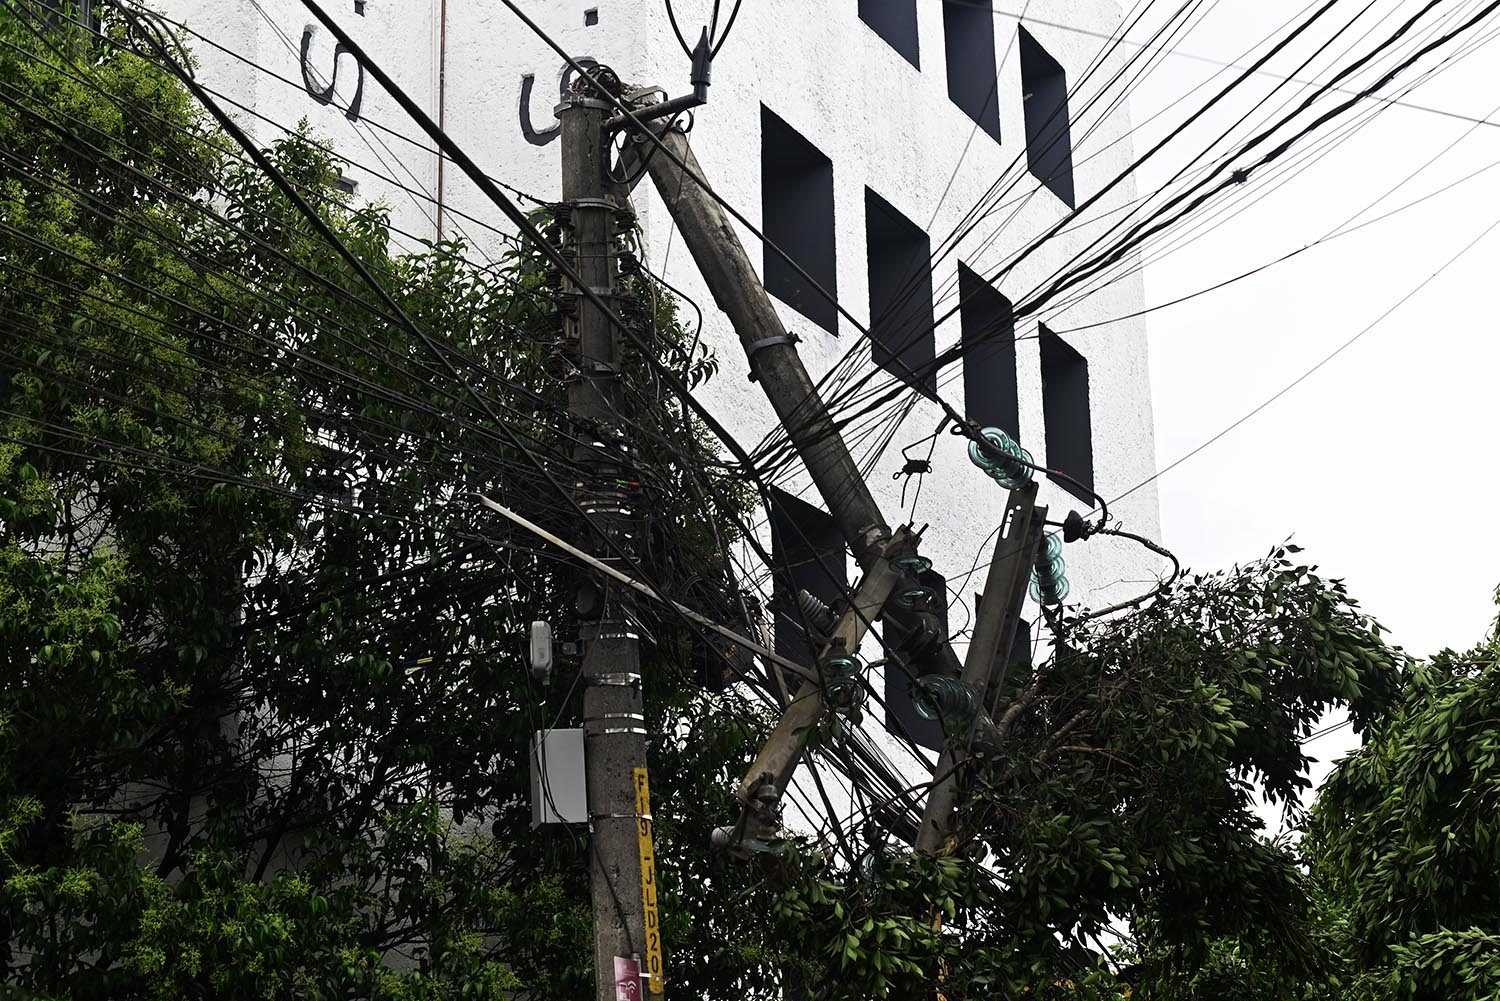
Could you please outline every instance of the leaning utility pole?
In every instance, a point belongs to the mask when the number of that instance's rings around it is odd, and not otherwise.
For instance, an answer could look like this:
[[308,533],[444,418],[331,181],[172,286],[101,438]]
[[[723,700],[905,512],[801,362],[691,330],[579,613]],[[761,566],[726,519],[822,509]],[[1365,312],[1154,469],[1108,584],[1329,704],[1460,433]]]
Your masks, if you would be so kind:
[[[820,673],[831,658],[855,654],[865,632],[878,617],[896,618],[912,613],[887,600],[906,576],[898,561],[915,554],[916,538],[904,529],[892,533],[818,393],[728,218],[702,182],[702,170],[682,133],[668,128],[657,134],[667,155],[644,153],[648,171],[720,309],[727,315],[746,352],[753,376],[760,382],[831,514],[865,574],[850,608],[843,613],[819,659]],[[828,708],[825,685],[805,682],[789,704],[736,795],[744,807],[763,822],[774,809],[803,754],[809,731]],[[957,659],[944,642],[939,652],[954,676],[960,672]]]
[[[591,856],[591,897],[594,923],[597,1001],[639,998],[643,976],[653,994],[662,995],[664,986],[651,828],[639,640],[624,617],[624,594],[610,582],[584,581],[578,594],[583,654],[585,755]],[[630,483],[637,480],[621,385],[621,335],[605,312],[566,282],[563,291],[565,335],[572,365],[568,386],[569,409],[575,423],[576,498],[588,516],[588,538],[581,541],[607,563],[617,563],[616,553],[632,554],[641,512]],[[559,215],[562,244],[583,283],[608,302],[617,290],[616,225],[629,209],[605,176],[610,152],[603,125],[612,107],[594,87],[618,85],[614,75],[603,69],[596,80],[581,76],[560,105],[563,207]]]
[[[865,576],[819,657],[819,668],[856,652],[863,634],[878,616],[891,621],[898,634],[918,632],[921,611],[888,599],[902,582],[914,583],[916,538],[904,528],[892,533],[823,402],[723,209],[714,199],[684,135],[669,128],[657,133],[662,150],[643,153],[650,174],[717,304],[731,322],[746,352],[753,378],[759,381]],[[955,773],[964,756],[952,746],[959,741],[965,746],[989,723],[982,710],[985,685],[997,650],[1010,649],[1046,509],[1034,509],[1035,484],[1012,493],[975,634],[963,666],[944,638],[930,651],[938,673],[975,689],[976,717],[968,730],[953,733],[940,761],[917,844],[929,854],[942,849],[955,800]],[[762,827],[773,819],[775,808],[803,754],[808,734],[828,707],[828,678],[821,684],[805,683],[790,703],[736,793],[746,812],[737,830],[743,839],[752,820]],[[987,456],[996,447],[980,438],[976,446]]]
[[987,691],[997,653],[1009,654],[1020,620],[1020,613],[1048,509],[1036,506],[1037,487],[1034,481],[1011,491],[989,569],[960,680],[972,691],[976,702],[976,719],[961,741],[951,735],[939,756],[915,845],[916,851],[933,856],[945,852],[959,785],[957,771],[978,728],[994,729],[982,710],[988,702]]

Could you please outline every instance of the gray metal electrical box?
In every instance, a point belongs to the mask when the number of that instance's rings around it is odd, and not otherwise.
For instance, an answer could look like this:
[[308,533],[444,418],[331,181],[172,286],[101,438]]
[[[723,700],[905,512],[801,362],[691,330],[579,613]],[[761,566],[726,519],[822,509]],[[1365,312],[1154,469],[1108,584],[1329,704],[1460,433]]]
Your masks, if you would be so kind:
[[531,777],[532,829],[545,825],[584,824],[588,821],[583,729],[579,728],[535,731],[530,759]]

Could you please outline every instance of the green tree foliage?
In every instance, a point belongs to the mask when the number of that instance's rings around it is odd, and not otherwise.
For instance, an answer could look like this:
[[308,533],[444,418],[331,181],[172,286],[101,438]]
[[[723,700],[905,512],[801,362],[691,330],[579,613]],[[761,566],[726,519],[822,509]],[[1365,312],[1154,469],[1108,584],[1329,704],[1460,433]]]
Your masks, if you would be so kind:
[[1500,887],[1494,878],[1500,863],[1500,635],[1500,629],[1468,653],[1443,652],[1405,674],[1400,697],[1358,751],[1340,763],[1320,791],[1304,847],[1319,887],[1327,938],[1341,965],[1335,971],[1336,996],[1354,999],[1479,999],[1500,996]]
[[[581,522],[558,483],[571,484],[572,428],[562,410],[555,280],[531,253],[511,246],[491,261],[457,241],[398,254],[384,209],[347,205],[337,188],[338,164],[305,134],[276,141],[271,155],[414,322],[401,322],[270,181],[211,127],[172,75],[131,51],[130,33],[106,10],[104,40],[6,8],[0,26],[0,669],[0,979],[35,996],[62,998],[578,997],[593,990],[586,836],[530,831],[527,749],[532,730],[578,719],[577,661],[563,657],[551,689],[529,678],[523,654],[527,623],[544,617],[569,639],[574,572],[531,538],[478,513],[464,495],[481,489],[564,536]],[[688,990],[777,968],[755,932],[767,891],[726,892],[710,878],[705,849],[758,719],[731,694],[710,704],[693,684],[689,642],[677,623],[644,608],[654,795],[678,808],[657,814],[663,917]],[[676,405],[642,391],[641,500],[656,516],[641,572],[711,615],[730,616],[721,548],[742,493],[718,476],[711,447]],[[638,275],[639,321],[668,359],[701,380],[713,364],[689,352],[670,297]],[[644,358],[630,382],[652,385]]]
[[[805,941],[829,998],[913,997],[937,981],[948,999],[1006,996],[1117,996],[1128,986],[1192,977],[1215,963],[1216,942],[1232,936],[1247,953],[1282,957],[1291,968],[1315,962],[1309,923],[1309,888],[1290,847],[1267,840],[1252,806],[1253,783],[1286,804],[1306,785],[1307,756],[1300,743],[1328,708],[1348,705],[1359,726],[1369,726],[1396,687],[1397,660],[1339,583],[1320,578],[1287,547],[1244,569],[1182,581],[1145,609],[1107,622],[1060,622],[1061,645],[1047,663],[1012,676],[993,740],[970,762],[971,792],[960,812],[957,833],[942,859],[883,858],[878,878],[830,872],[822,855],[802,855],[780,913]],[[1125,920],[1135,940],[1135,963],[1124,980],[1101,968],[1083,951],[1114,918]]]
[[1148,947],[1132,950],[1140,978],[1135,996],[1185,1001],[1231,997],[1269,1001],[1476,1001],[1500,997],[1500,896],[1493,875],[1500,863],[1496,818],[1500,815],[1500,628],[1468,652],[1445,651],[1424,662],[1406,663],[1391,697],[1363,716],[1363,745],[1338,764],[1318,792],[1295,851],[1307,876],[1306,932],[1311,954],[1262,947],[1269,930],[1264,921],[1212,938],[1196,966],[1172,965],[1170,945],[1157,936]]
[[[336,189],[337,163],[306,134],[276,141],[271,155],[412,320],[398,318],[273,185],[208,124],[170,74],[131,52],[129,32],[107,16],[103,41],[0,15],[0,870],[0,963],[8,986],[45,998],[569,998],[592,992],[587,836],[530,831],[526,747],[534,729],[577,718],[576,663],[563,660],[551,689],[529,678],[521,637],[541,617],[569,636],[574,569],[465,501],[480,489],[566,536],[580,520],[559,486],[576,480],[568,455],[580,435],[561,408],[555,278],[529,251],[507,244],[495,261],[456,241],[423,248],[394,230],[382,208],[350,206]],[[1054,655],[1007,678],[993,736],[966,763],[956,836],[937,859],[878,844],[849,872],[814,844],[731,870],[707,848],[767,724],[735,691],[708,699],[694,684],[690,641],[677,622],[642,607],[663,926],[677,997],[773,996],[787,977],[823,999],[1050,997],[1489,997],[1495,989],[1494,645],[1406,674],[1338,582],[1321,579],[1287,548],[1241,570],[1182,581],[1145,609],[1108,621],[1061,621]],[[736,617],[721,554],[747,498],[639,357],[625,381],[639,423],[641,500],[655,515],[641,570],[666,591],[727,622]],[[1372,743],[1340,771],[1314,815],[1307,875],[1290,847],[1264,839],[1250,807],[1253,784],[1286,803],[1307,786],[1302,739],[1330,707],[1347,706]],[[638,322],[671,365],[701,380],[713,371],[677,322],[671,298],[637,273]],[[1131,928],[1126,970],[1097,963],[1082,949],[1115,918]]]

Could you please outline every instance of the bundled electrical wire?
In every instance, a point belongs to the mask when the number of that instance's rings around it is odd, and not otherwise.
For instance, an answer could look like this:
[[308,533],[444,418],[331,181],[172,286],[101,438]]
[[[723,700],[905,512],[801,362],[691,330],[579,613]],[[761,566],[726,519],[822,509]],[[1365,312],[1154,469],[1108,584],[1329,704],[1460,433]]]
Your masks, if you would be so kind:
[[[220,165],[201,171],[191,155],[119,159],[107,137],[79,115],[11,82],[0,85],[0,103],[60,150],[71,152],[139,188],[170,211],[121,213],[104,185],[78,180],[11,147],[2,152],[6,173],[96,228],[111,228],[135,241],[139,267],[96,258],[7,222],[0,233],[11,249],[0,261],[10,280],[0,319],[15,334],[0,353],[0,366],[84,395],[160,430],[152,440],[128,441],[23,409],[0,412],[7,441],[39,455],[97,464],[161,479],[228,485],[321,512],[318,519],[368,522],[371,546],[387,550],[372,570],[342,580],[326,574],[323,593],[286,593],[284,604],[249,610],[248,631],[271,629],[332,599],[360,594],[362,609],[385,609],[396,619],[422,611],[425,578],[442,568],[468,577],[460,593],[475,599],[517,587],[517,560],[560,566],[557,554],[474,521],[460,500],[468,490],[500,482],[561,528],[577,515],[564,484],[577,476],[568,457],[589,431],[574,425],[555,395],[529,388],[553,382],[538,369],[556,348],[528,312],[552,309],[531,253],[509,236],[510,259],[498,265],[457,244],[442,244],[398,266],[352,242],[387,221],[332,195],[328,147],[289,128],[265,162],[250,164],[220,137],[139,107],[127,112],[159,127],[166,151],[205,142]],[[652,367],[628,420],[672,462],[641,469],[642,489],[659,498],[696,494],[707,512],[730,507],[712,456],[686,450],[676,428],[641,422],[641,413],[663,413],[666,374]],[[189,410],[151,403],[189,371],[207,402],[233,391],[283,398],[288,384],[297,386],[298,406],[258,427],[232,427]],[[680,564],[664,554],[642,576],[729,622],[744,617],[723,603],[733,568]],[[487,276],[486,299],[446,308],[408,298],[404,288],[466,274]],[[289,462],[270,453],[258,468],[241,469],[230,458],[300,432],[299,412],[323,429],[308,459]],[[98,66],[43,35],[54,69],[106,101],[114,100]],[[223,448],[219,462],[173,454],[160,435],[201,435]],[[458,550],[446,555],[399,542],[403,530],[423,535],[434,522]],[[253,585],[294,578],[291,565],[262,566],[246,579]],[[113,337],[141,344],[147,353],[133,357],[110,345]],[[849,758],[839,764],[858,769],[845,786],[866,788],[866,769]],[[126,53],[117,37],[105,33],[105,63]],[[890,776],[880,752],[866,747],[862,758]],[[125,385],[88,374],[106,369],[129,375]],[[69,330],[45,322],[53,314],[73,316]],[[689,409],[680,406],[673,420],[692,424]],[[498,544],[503,566],[485,559]],[[111,335],[80,339],[80,328]],[[311,538],[306,559],[320,558]],[[216,294],[203,298],[203,276]],[[692,347],[678,364],[692,365]],[[424,491],[446,481],[438,496]]]
[[[6,222],[0,234],[14,248],[0,262],[12,285],[0,305],[0,324],[25,333],[24,349],[0,351],[0,364],[20,373],[49,350],[95,355],[79,369],[49,368],[48,378],[158,423],[205,436],[230,451],[254,452],[264,429],[221,427],[146,401],[152,396],[89,383],[86,364],[116,364],[147,391],[161,379],[150,363],[89,344],[36,318],[66,312],[104,331],[149,322],[159,347],[191,343],[178,362],[205,372],[205,393],[274,390],[289,376],[300,388],[306,412],[340,429],[317,446],[321,465],[313,478],[268,461],[250,476],[137,442],[112,441],[103,453],[96,433],[17,412],[0,413],[12,441],[59,455],[88,456],[161,477],[209,477],[398,525],[473,488],[504,479],[563,524],[577,513],[566,484],[577,475],[568,456],[591,429],[577,427],[517,357],[544,359],[556,344],[538,340],[518,287],[546,299],[544,247],[510,207],[522,240],[471,215],[459,218],[506,251],[510,263],[472,256],[478,246],[435,245],[427,258],[431,280],[465,267],[498,278],[497,295],[477,312],[485,321],[438,337],[412,314],[423,305],[391,296],[396,279],[381,256],[348,245],[352,236],[390,223],[363,210],[324,199],[320,182],[298,178],[294,167],[217,140],[217,155],[256,161],[230,173],[228,186],[168,156],[151,163],[117,161],[86,121],[9,81],[0,84],[0,105],[72,150],[253,250],[249,257],[224,258],[213,244],[144,215],[116,221],[153,259],[149,284],[101,260],[72,259],[64,242],[48,244]],[[1168,186],[1144,196],[1110,203],[1130,177],[1295,41],[1312,39],[1335,15],[1329,3],[1298,15],[1242,72],[1064,218],[986,269],[999,284],[1052,241],[1069,235],[1073,254],[1016,301],[1015,317],[1051,316],[1133,273],[1154,246],[1173,253],[1243,197],[1246,179],[1292,174],[1390,105],[1383,91],[1411,87],[1477,48],[1500,3],[1428,4],[1390,31],[1360,22],[1363,11],[1334,26],[1296,71],[1321,77],[1313,93],[1247,114],[1184,160]],[[642,470],[642,487],[663,498],[686,491],[712,512],[732,511],[731,482],[748,485],[764,506],[795,469],[796,452],[780,431],[747,452],[714,424],[730,461],[676,447],[678,426],[638,420],[639,413],[667,413],[679,427],[710,419],[686,391],[697,335],[672,367],[647,354],[645,383],[632,385],[632,413],[617,415],[658,446],[672,467]],[[922,394],[914,388],[965,356],[968,342],[938,354],[932,365],[884,377],[868,365],[870,331],[839,307],[862,337],[817,386],[866,475],[880,462]],[[1171,11],[1147,44],[1117,60],[1125,36],[1154,6],[1134,6],[1073,85],[1074,128],[1081,127],[1078,158],[1146,73],[1205,17],[1213,4],[1186,1]],[[737,587],[761,588],[776,560],[755,541],[763,527],[737,515],[733,533],[754,559],[739,559],[728,537],[715,540],[713,565],[639,567],[642,578],[708,603],[715,616],[749,617],[723,596]],[[1036,188],[1007,202],[1028,179],[1019,159],[935,246],[933,261],[989,257]],[[899,772],[856,736],[835,755],[849,794],[873,803],[900,801]],[[105,219],[110,201],[13,149],[0,152],[6,172],[72,207],[80,218]],[[437,201],[415,177],[398,178],[401,165],[384,136],[452,156],[446,136],[420,143],[394,127],[367,121],[366,147],[380,165],[363,168],[411,198],[423,213]],[[402,468],[453,479],[445,498],[402,495]],[[100,92],[96,70],[53,44],[56,68]],[[280,149],[329,154],[319,143],[240,105],[283,136]],[[245,200],[256,170],[274,180],[274,200]],[[99,283],[150,285],[124,303],[99,293]],[[213,274],[220,301],[196,298],[189,275]],[[473,543],[493,536],[455,515],[452,537]],[[210,109],[234,103],[230,97],[184,79]],[[1314,62],[1345,35],[1355,35],[1331,66]],[[779,698],[763,677],[751,689],[771,707]],[[736,3],[725,25],[710,41],[722,46],[740,6]],[[505,543],[527,558],[546,558],[533,545]],[[670,297],[671,289],[647,274],[644,287]],[[1009,216],[986,235],[979,228],[1009,207]],[[895,341],[932,335],[919,322]],[[171,62],[170,48],[147,42],[155,57]],[[918,291],[914,284],[899,291],[896,311]],[[949,418],[966,427],[962,413],[939,398]],[[1076,234],[1096,223],[1104,227],[1084,240]],[[123,46],[122,37],[104,34],[103,45]]]
[[[1331,27],[1316,51],[1326,53],[1341,34],[1357,34],[1307,96],[1289,95],[1282,100],[1283,114],[1275,118],[1276,105],[1255,97],[1264,124],[1257,134],[1249,115],[1207,147],[1189,139],[1192,156],[1177,176],[1187,182],[1184,195],[1174,196],[1170,187],[1110,209],[1105,199],[1149,159],[1168,155],[1166,147],[1212,108],[1243,92],[1272,57],[1296,40],[1316,37],[1312,30],[1333,13],[1329,3],[1295,16],[1277,38],[1241,57],[1251,64],[1203,104],[1191,110],[1167,139],[1134,160],[1061,222],[1024,241],[993,270],[992,283],[1001,283],[1044,246],[1077,230],[1101,212],[1116,217],[1033,291],[1015,298],[1017,320],[1040,314],[1069,291],[1076,296],[1063,305],[1140,270],[1140,244],[1243,197],[1246,176],[1269,176],[1267,169],[1293,150],[1311,149],[1287,160],[1297,166],[1327,151],[1398,100],[1380,92],[1397,84],[1401,95],[1475,51],[1491,37],[1482,29],[1494,20],[1495,5],[1474,3],[1452,8],[1429,4],[1384,34],[1377,28],[1392,12],[1361,12]],[[932,364],[912,372],[884,373],[867,365],[868,342],[856,343],[818,384],[839,428],[895,426],[920,392],[913,388],[960,360],[975,345],[967,341],[939,354]],[[1001,206],[1003,198],[1028,180],[1018,160],[934,250],[933,265],[953,254],[972,260],[983,257],[1007,233],[1004,222],[977,242],[973,238],[979,224]],[[1127,78],[1123,69],[1085,98],[1085,81],[1120,40],[1116,34],[1070,90],[1076,127],[1105,94],[1112,98],[1098,106],[1107,113],[1140,77]],[[1123,63],[1130,68],[1147,52],[1169,52],[1170,40],[1160,35],[1183,18],[1204,16],[1200,4],[1177,7],[1154,38]],[[757,455],[772,466],[793,461],[789,444],[779,431],[757,447]],[[906,330],[883,333],[890,352],[899,355],[902,342],[930,336],[931,328],[918,323]],[[1085,153],[1086,141],[1103,116],[1089,123],[1074,155],[1076,162],[1101,154],[1104,148]],[[1013,219],[1041,187],[1016,197],[1008,218]],[[1281,74],[1272,92],[1306,87]],[[1270,146],[1252,166],[1241,162],[1246,154]],[[1314,101],[1339,99],[1326,111],[1315,114]],[[942,312],[939,323],[961,309],[963,300]],[[904,290],[892,312],[916,291],[914,285]],[[1365,14],[1375,23],[1353,29]],[[1102,271],[1119,261],[1129,270]]]

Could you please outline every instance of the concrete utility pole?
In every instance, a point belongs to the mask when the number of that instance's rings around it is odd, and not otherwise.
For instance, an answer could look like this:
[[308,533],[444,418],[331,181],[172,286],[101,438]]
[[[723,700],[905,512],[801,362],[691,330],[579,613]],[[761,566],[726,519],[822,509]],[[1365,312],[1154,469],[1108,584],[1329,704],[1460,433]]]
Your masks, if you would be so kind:
[[[889,618],[912,614],[887,600],[906,574],[890,561],[915,554],[916,538],[904,530],[892,533],[817,391],[725,213],[699,182],[685,176],[684,170],[701,179],[702,170],[681,132],[667,129],[659,137],[672,156],[645,153],[650,176],[673,217],[719,308],[728,316],[745,350],[754,376],[762,386],[865,575],[852,604],[833,631],[834,641],[820,653],[820,660],[841,647],[852,655],[870,624],[882,614]],[[766,802],[778,800],[803,754],[807,734],[825,710],[821,687],[808,681],[799,689],[736,794],[743,805],[764,814]],[[939,650],[949,674],[959,674],[958,661],[945,642]],[[774,787],[775,797],[764,796],[765,786]]]
[[[704,175],[684,136],[670,129],[658,134],[670,156],[651,155],[647,162],[652,180],[672,215],[719,308],[730,318],[750,364],[865,575],[850,609],[844,613],[820,658],[839,650],[854,652],[866,628],[882,615],[901,632],[910,631],[920,613],[887,600],[907,574],[893,562],[915,553],[916,539],[904,529],[892,533],[800,359],[725,212],[700,182]],[[1012,493],[1007,506],[1008,531],[1002,533],[986,587],[982,615],[963,666],[944,639],[933,652],[937,673],[962,680],[975,687],[980,710],[974,724],[982,730],[989,722],[981,706],[996,651],[1010,649],[1046,509],[1032,510],[1037,488],[1030,484]],[[807,734],[826,708],[819,685],[808,682],[797,692],[736,794],[749,813],[766,821],[767,805],[779,798],[802,756]],[[960,757],[951,747],[943,752],[917,844],[928,853],[942,849],[955,799],[955,763]]]
[[958,795],[956,768],[979,727],[994,728],[982,709],[987,703],[987,689],[997,652],[1009,653],[1019,624],[1021,609],[1048,509],[1034,506],[1038,487],[1033,481],[1011,492],[975,622],[960,679],[974,690],[977,706],[976,720],[961,744],[950,736],[938,758],[934,785],[929,791],[915,849],[929,855],[942,854],[946,846],[952,813]]
[[891,535],[887,524],[809,376],[796,349],[724,211],[696,181],[685,177],[679,159],[695,177],[703,178],[702,169],[682,133],[670,129],[659,134],[664,146],[678,159],[646,151],[650,176],[677,224],[685,242],[717,304],[731,322],[747,354],[752,372],[766,393],[861,568],[869,573]]
[[[621,588],[589,580],[580,585],[578,598],[583,644],[585,754],[591,854],[591,894],[595,933],[596,1001],[640,998],[642,977],[653,995],[662,995],[664,987],[651,828],[639,640],[625,620]],[[577,500],[588,514],[589,538],[582,542],[610,564],[618,551],[633,553],[641,517],[633,487],[621,485],[636,480],[630,434],[622,419],[620,335],[606,314],[568,285],[563,294],[573,293],[571,307],[565,307],[565,334],[575,355],[568,390],[569,408],[579,427],[573,458],[579,469]],[[616,225],[628,207],[605,176],[610,155],[603,125],[611,109],[595,86],[617,87],[619,81],[605,69],[597,82],[581,77],[558,108],[562,138],[563,245],[583,282],[608,302],[617,290]]]

